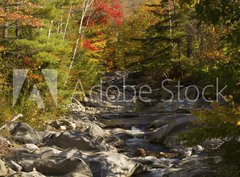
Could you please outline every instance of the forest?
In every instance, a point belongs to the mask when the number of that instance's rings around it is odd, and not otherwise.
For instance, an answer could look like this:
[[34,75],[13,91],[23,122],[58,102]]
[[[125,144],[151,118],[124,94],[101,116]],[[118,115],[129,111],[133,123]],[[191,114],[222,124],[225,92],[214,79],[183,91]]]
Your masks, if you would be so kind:
[[[83,176],[119,177],[136,176],[156,177],[201,176],[240,177],[240,19],[240,1],[236,0],[45,0],[0,0],[0,165],[10,169],[20,176]],[[33,162],[34,170],[26,170],[26,164],[9,153],[23,153],[15,149],[20,146],[32,151],[34,143],[38,150],[43,147],[58,147],[60,151],[77,147],[82,157],[74,156],[72,161],[50,162],[46,168],[43,162]],[[103,144],[116,148],[119,155],[128,170],[116,161],[108,161],[113,150]],[[172,162],[177,159],[178,167],[164,167],[162,157]],[[73,170],[78,158],[86,162],[80,171]],[[34,142],[32,137],[35,132],[45,132],[44,137]],[[142,156],[146,158],[154,156],[153,165],[146,165],[146,161],[138,159]],[[74,173],[67,171],[55,173],[65,163]],[[127,102],[117,102],[115,87],[119,93]],[[0,167],[0,176],[11,176]],[[57,133],[47,137],[46,131],[53,131]],[[88,158],[84,159],[84,153],[89,150],[93,155],[87,154]],[[84,136],[83,140],[73,139],[73,136]],[[128,143],[136,140],[141,141],[140,145]],[[64,145],[65,141],[73,141],[72,146]],[[94,164],[98,161],[106,161],[106,164]],[[102,92],[107,94],[97,101]],[[185,155],[191,147],[191,155]],[[12,143],[6,145],[6,138]],[[69,135],[73,131],[80,134]],[[204,150],[198,153],[199,147]],[[96,148],[99,153],[94,155]],[[43,141],[48,138],[47,144]],[[86,145],[91,141],[92,145]],[[20,170],[16,166],[22,166]],[[120,146],[119,142],[125,144]],[[121,133],[117,128],[122,129]]]

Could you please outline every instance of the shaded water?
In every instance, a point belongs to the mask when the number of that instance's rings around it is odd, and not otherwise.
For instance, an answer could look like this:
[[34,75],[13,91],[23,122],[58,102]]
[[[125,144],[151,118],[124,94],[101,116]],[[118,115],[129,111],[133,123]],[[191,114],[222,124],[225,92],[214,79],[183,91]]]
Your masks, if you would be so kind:
[[125,141],[126,146],[125,148],[132,150],[140,148],[143,148],[145,151],[157,153],[162,152],[169,152],[169,150],[163,147],[159,144],[155,144],[148,142],[145,140],[145,136],[149,133],[149,129],[148,128],[151,123],[162,118],[173,114],[165,113],[166,114],[160,113],[140,113],[138,114],[142,114],[137,117],[127,118],[122,118],[121,114],[120,113],[118,118],[114,113],[114,118],[110,119],[102,119],[101,122],[105,125],[107,129],[116,128],[121,128],[126,130],[129,134],[133,135],[134,136],[130,138]]

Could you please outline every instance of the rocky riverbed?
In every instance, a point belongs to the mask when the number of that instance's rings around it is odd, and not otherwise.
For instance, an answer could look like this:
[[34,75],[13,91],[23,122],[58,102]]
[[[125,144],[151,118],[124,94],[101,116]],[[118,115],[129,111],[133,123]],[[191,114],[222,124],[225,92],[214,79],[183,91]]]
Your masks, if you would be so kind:
[[[190,114],[190,109],[205,105],[198,104],[192,105],[186,102],[182,103],[175,102],[163,103],[155,100],[144,105],[136,100],[129,102],[110,102],[105,96],[101,102],[99,99],[100,93],[96,91],[93,99],[86,99],[81,102],[72,103],[69,107],[69,113],[58,120],[50,122],[46,122],[46,127],[44,131],[37,131],[24,122],[14,122],[6,127],[6,131],[11,135],[8,139],[1,137],[0,140],[2,156],[0,162],[0,176],[23,177],[41,177],[48,176],[71,177],[127,177],[131,176],[142,177],[195,177],[214,176],[214,172],[207,163],[207,156],[203,146],[189,147],[185,147],[178,140],[179,133],[184,133],[197,124],[192,123],[197,119]],[[103,90],[106,94],[108,86],[113,85],[119,86],[122,94],[123,92],[123,77],[125,77],[128,85],[134,87],[139,87],[138,81],[139,73],[128,73],[117,72],[106,75],[104,80]],[[132,94],[130,86],[126,93],[128,98],[131,98]],[[151,97],[163,97],[164,93],[155,95],[152,93]],[[111,92],[110,97],[114,99],[117,93]]]

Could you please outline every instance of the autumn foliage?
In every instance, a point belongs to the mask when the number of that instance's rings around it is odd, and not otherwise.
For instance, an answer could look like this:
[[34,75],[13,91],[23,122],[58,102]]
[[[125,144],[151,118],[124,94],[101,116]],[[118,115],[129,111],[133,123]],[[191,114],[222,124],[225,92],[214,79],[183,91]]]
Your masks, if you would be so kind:
[[119,1],[117,0],[111,0],[108,2],[107,2],[103,0],[99,0],[95,2],[94,6],[94,10],[95,14],[94,17],[95,17],[91,22],[90,20],[90,25],[92,25],[97,22],[103,23],[106,24],[109,18],[115,21],[119,27],[122,23],[123,17],[123,10],[121,5]]
[[20,2],[16,1],[5,1],[3,2],[3,6],[0,7],[0,17],[2,20],[3,18],[5,22],[12,21],[17,21],[18,23],[18,25],[26,26],[39,27],[41,26],[41,20],[33,16],[31,10],[42,7],[38,5],[25,0],[25,1]]

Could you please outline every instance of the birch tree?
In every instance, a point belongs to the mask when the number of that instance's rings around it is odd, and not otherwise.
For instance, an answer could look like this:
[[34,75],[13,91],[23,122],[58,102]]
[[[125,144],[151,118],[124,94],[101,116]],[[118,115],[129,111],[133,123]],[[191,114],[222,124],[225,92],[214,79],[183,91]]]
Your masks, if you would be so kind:
[[[79,25],[77,38],[76,40],[74,49],[72,57],[70,66],[69,67],[69,72],[70,72],[74,64],[78,48],[80,42],[83,37],[84,21],[85,18],[89,11],[90,14],[86,23],[85,26],[87,26],[89,19],[91,15],[92,9],[94,2],[94,0],[84,0],[83,3],[82,9],[82,13],[80,23]],[[68,84],[67,83],[67,80],[66,80],[64,85]]]

